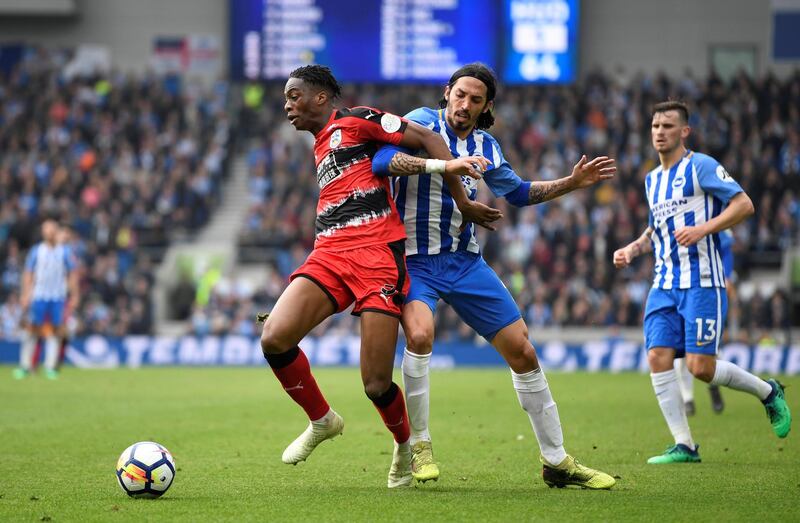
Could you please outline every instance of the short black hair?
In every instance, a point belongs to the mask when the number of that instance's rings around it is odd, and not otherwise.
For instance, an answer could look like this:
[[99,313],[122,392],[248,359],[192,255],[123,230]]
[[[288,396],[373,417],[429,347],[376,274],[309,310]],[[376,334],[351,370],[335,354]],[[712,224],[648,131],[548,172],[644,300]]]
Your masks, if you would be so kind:
[[290,73],[289,78],[295,78],[300,79],[307,83],[311,84],[324,89],[331,95],[332,99],[338,98],[341,94],[341,88],[337,81],[333,75],[331,69],[326,66],[315,64],[298,67]]
[[[463,77],[472,77],[477,79],[484,83],[487,89],[487,103],[494,100],[497,90],[497,79],[495,74],[491,68],[480,62],[475,62],[464,65],[453,73],[447,85],[451,90],[457,80]],[[493,124],[495,120],[491,109],[480,115],[476,123],[477,129],[489,129]],[[448,102],[443,96],[439,103],[440,108],[446,108]]]
[[689,113],[688,106],[683,102],[675,100],[670,100],[653,105],[651,117],[658,113],[662,113],[670,111],[677,111],[683,124],[688,124],[689,118]]

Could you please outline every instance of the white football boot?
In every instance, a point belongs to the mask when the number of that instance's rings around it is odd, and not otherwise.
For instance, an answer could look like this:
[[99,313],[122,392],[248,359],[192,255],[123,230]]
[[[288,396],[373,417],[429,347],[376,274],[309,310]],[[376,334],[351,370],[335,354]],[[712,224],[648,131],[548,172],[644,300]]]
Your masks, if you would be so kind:
[[324,441],[335,437],[342,434],[344,426],[344,422],[342,417],[338,415],[335,411],[331,410],[326,423],[316,423],[310,422],[306,430],[291,443],[284,451],[282,455],[282,461],[287,464],[296,464],[307,459],[317,446]]
[[401,445],[395,442],[392,463],[389,471],[387,484],[388,488],[406,487],[410,485],[413,479],[411,466],[412,458],[411,445],[407,442]]

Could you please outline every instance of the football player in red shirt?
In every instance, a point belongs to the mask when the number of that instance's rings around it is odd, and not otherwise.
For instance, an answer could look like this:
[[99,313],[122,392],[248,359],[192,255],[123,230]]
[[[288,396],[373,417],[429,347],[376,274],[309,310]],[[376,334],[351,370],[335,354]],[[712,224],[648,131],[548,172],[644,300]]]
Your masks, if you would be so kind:
[[412,478],[410,471],[409,423],[402,392],[391,379],[401,311],[409,287],[404,254],[405,229],[390,193],[389,179],[372,174],[372,158],[382,144],[390,144],[428,151],[427,172],[443,175],[461,210],[471,222],[486,224],[500,217],[500,211],[469,201],[460,179],[461,174],[479,178],[490,164],[483,156],[453,159],[443,139],[433,131],[392,114],[368,107],[336,109],[333,104],[341,89],[328,67],[309,65],[293,70],[285,86],[285,108],[289,121],[299,131],[309,131],[315,136],[314,153],[320,194],[317,209],[315,246],[305,263],[291,275],[289,284],[264,323],[260,342],[266,359],[286,391],[306,412],[310,420],[309,426],[283,453],[282,460],[291,465],[306,459],[320,442],[342,433],[343,419],[332,410],[317,386],[306,357],[298,345],[305,335],[326,318],[355,304],[351,313],[360,317],[361,337],[361,375],[366,394],[376,407],[395,441],[393,459],[387,482],[390,488],[410,485]]

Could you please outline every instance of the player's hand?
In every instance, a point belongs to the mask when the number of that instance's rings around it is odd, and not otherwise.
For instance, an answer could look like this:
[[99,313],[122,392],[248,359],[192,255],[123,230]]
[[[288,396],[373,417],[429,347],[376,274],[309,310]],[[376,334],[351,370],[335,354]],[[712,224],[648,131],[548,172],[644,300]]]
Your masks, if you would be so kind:
[[695,244],[704,237],[706,236],[706,232],[699,226],[685,226],[675,231],[674,235],[675,239],[680,246],[687,247]]
[[615,159],[604,156],[597,157],[592,160],[587,162],[587,158],[584,154],[577,164],[573,167],[572,176],[576,189],[584,188],[609,179],[613,178],[617,170],[615,163]]
[[503,217],[502,211],[468,199],[463,208],[459,207],[463,217],[463,221],[460,230],[463,230],[470,221],[474,223],[494,232],[496,228],[492,223]]
[[629,245],[625,247],[617,250],[613,253],[613,263],[616,268],[622,268],[626,267],[630,265],[634,257],[633,252]]
[[475,179],[481,179],[484,172],[492,165],[486,157],[478,156],[468,156],[447,161],[445,165],[445,174],[465,175]]

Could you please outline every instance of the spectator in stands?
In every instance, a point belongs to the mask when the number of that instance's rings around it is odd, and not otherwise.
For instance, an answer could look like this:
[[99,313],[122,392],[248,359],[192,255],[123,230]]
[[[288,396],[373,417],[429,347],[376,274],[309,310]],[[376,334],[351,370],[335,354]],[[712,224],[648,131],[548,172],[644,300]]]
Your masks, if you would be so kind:
[[120,74],[65,78],[59,65],[65,61],[42,50],[32,50],[8,76],[0,76],[0,195],[0,276],[0,300],[19,291],[19,267],[26,250],[37,240],[36,223],[43,214],[58,216],[61,223],[72,225],[76,255],[86,269],[81,280],[82,302],[74,317],[78,320],[78,333],[152,333],[152,260],[158,261],[173,235],[190,234],[207,221],[218,199],[219,188],[226,171],[230,130],[225,112],[227,89],[223,83],[207,91],[171,78],[148,75],[136,78]]
[[[485,256],[510,289],[528,321],[537,326],[641,326],[643,301],[651,284],[652,260],[641,259],[627,271],[613,272],[606,267],[614,245],[635,234],[634,225],[647,221],[647,205],[642,191],[643,177],[655,164],[649,149],[649,111],[654,102],[672,97],[684,99],[692,105],[693,146],[720,157],[755,202],[757,216],[734,229],[737,270],[744,280],[755,263],[779,263],[780,252],[800,240],[800,71],[783,82],[769,75],[755,80],[741,74],[727,84],[714,75],[702,81],[689,74],[673,80],[661,75],[624,77],[593,72],[583,82],[570,86],[505,86],[495,135],[504,145],[507,159],[544,179],[553,178],[577,160],[578,150],[592,155],[602,151],[619,160],[616,181],[536,207],[515,209],[494,201],[486,190],[481,200],[501,209],[507,218],[498,231],[503,241],[481,232]],[[313,204],[317,189],[312,167],[302,151],[309,145],[286,131],[277,86],[266,94],[259,127],[270,132],[249,151],[251,207],[240,237],[240,253],[250,260],[275,259],[282,278],[292,271],[313,239]],[[394,86],[354,86],[343,95],[345,105],[358,94],[359,103],[380,105],[399,112],[435,95],[436,88]],[[731,307],[743,312],[750,339],[756,339],[760,326],[782,327],[790,321],[786,296],[780,293],[774,296],[750,298],[747,303],[731,303]],[[443,312],[443,327],[454,329]]]
[[[692,105],[693,147],[718,156],[754,201],[757,216],[734,229],[734,254],[741,283],[746,283],[750,269],[764,262],[775,266],[788,246],[800,244],[800,72],[781,80],[769,74],[755,79],[740,74],[727,83],[713,75],[703,81],[689,73],[678,78],[593,72],[578,84],[553,86],[504,86],[495,133],[511,163],[544,179],[554,178],[582,152],[607,152],[619,161],[615,182],[536,207],[513,209],[484,191],[480,200],[500,208],[506,217],[497,233],[478,232],[485,257],[505,282],[530,323],[540,327],[583,325],[640,326],[643,299],[650,286],[651,259],[640,258],[628,271],[610,272],[606,266],[614,246],[635,235],[634,226],[648,219],[641,178],[655,163],[648,149],[649,107],[657,100],[680,97]],[[72,227],[83,267],[82,302],[76,314],[79,333],[152,333],[153,268],[173,235],[188,235],[211,217],[227,167],[231,126],[226,114],[228,86],[220,82],[208,90],[150,74],[136,78],[116,73],[85,78],[65,78],[59,70],[62,58],[36,49],[11,74],[0,78],[0,261],[0,302],[15,300],[23,256],[37,239],[37,224],[43,213],[53,214]],[[199,332],[244,332],[244,319],[254,310],[269,309],[285,284],[285,278],[303,260],[313,244],[314,203],[318,192],[307,142],[284,121],[281,85],[258,85],[247,105],[248,128],[241,131],[258,141],[248,151],[250,209],[240,235],[240,260],[268,263],[263,285],[242,295],[214,298],[194,308],[187,328]],[[788,295],[779,292],[764,296],[751,291],[729,303],[742,325],[738,340],[757,341],[764,327],[782,328],[791,321]],[[359,85],[345,89],[343,105],[361,103],[402,112],[436,96],[439,87]],[[444,316],[437,320],[437,331],[457,336],[460,325]],[[322,324],[319,329],[349,333],[353,324],[340,319]]]

